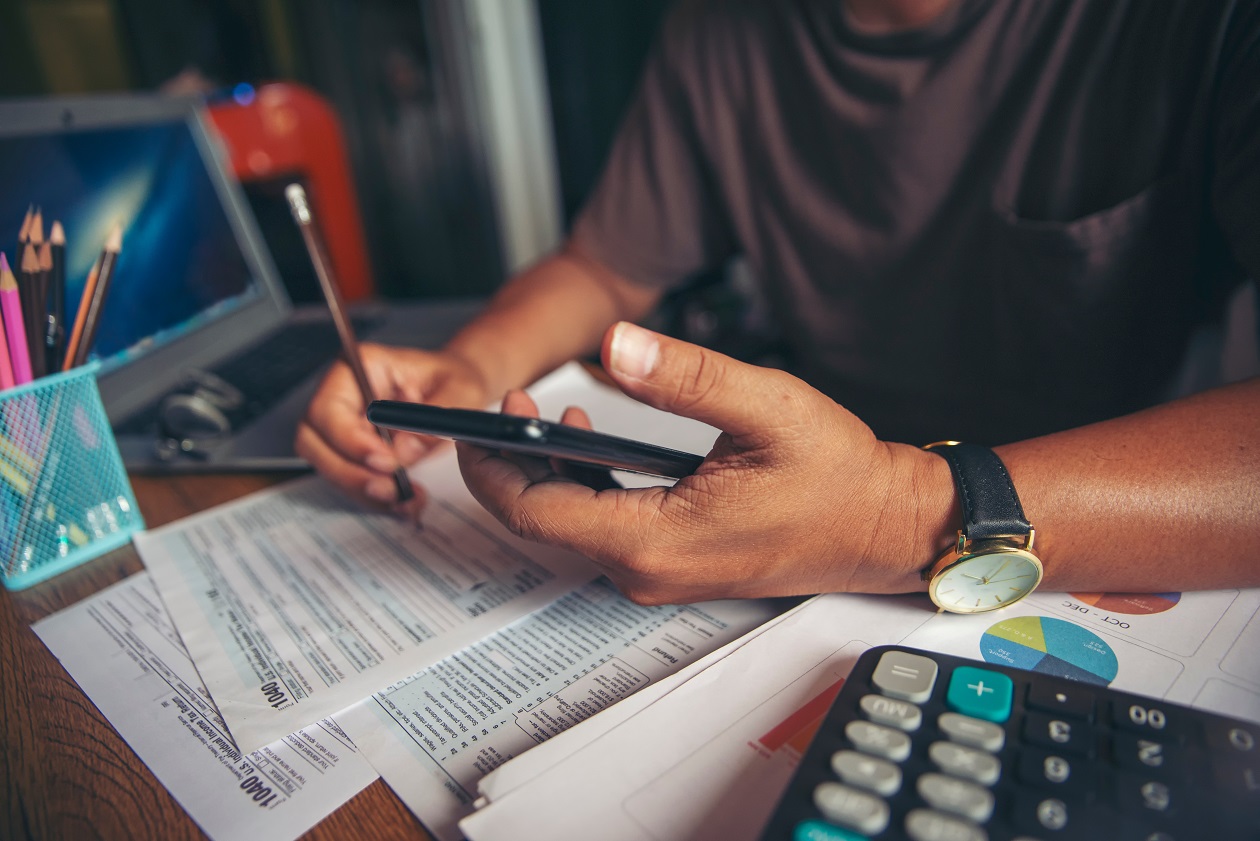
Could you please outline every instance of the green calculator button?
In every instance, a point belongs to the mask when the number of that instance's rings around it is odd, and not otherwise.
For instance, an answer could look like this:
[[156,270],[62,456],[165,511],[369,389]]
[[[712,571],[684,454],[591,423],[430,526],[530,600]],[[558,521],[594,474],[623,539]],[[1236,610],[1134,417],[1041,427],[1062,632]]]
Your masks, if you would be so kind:
[[948,706],[961,714],[992,722],[1004,722],[1010,717],[1013,694],[1013,681],[1002,673],[971,667],[958,667],[952,674],[946,696]]
[[809,820],[797,825],[793,837],[793,841],[868,841],[868,836],[828,823],[816,820]]

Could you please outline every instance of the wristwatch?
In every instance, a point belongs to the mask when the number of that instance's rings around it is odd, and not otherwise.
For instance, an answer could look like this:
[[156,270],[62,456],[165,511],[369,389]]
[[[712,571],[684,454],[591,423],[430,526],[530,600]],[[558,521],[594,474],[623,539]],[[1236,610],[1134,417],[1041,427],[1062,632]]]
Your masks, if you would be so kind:
[[1037,587],[1043,576],[1042,563],[1033,550],[1035,531],[1026,518],[1006,468],[996,453],[984,446],[953,441],[944,441],[926,445],[924,449],[940,455],[949,463],[961,502],[964,527],[958,531],[957,541],[922,572],[922,578],[929,583],[929,596],[941,610],[959,613],[980,613],[1005,607],[1022,599]]

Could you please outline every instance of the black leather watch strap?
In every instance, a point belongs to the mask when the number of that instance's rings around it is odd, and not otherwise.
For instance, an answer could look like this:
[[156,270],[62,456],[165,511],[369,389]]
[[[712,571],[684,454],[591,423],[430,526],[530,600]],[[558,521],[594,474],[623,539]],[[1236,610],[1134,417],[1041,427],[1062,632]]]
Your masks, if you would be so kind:
[[963,518],[963,534],[970,540],[1029,535],[1031,530],[1008,473],[1001,459],[991,449],[977,444],[947,442],[929,445],[925,448],[941,456],[949,463],[960,498]]

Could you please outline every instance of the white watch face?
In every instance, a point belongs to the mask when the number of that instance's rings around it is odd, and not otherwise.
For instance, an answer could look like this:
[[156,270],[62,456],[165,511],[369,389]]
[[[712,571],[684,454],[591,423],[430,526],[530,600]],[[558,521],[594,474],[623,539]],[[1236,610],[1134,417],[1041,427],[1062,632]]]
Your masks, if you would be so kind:
[[933,600],[944,609],[955,612],[972,613],[997,609],[1016,602],[1032,591],[1040,581],[1042,574],[1041,564],[1032,554],[1021,550],[1010,550],[983,554],[963,559],[933,578],[930,590]]

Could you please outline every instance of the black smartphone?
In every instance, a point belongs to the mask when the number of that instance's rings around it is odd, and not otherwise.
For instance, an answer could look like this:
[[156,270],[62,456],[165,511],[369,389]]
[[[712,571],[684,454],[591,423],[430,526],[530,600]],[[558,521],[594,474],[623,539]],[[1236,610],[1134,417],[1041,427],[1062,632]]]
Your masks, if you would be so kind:
[[558,423],[537,419],[472,410],[448,408],[390,400],[374,400],[367,407],[367,418],[375,425],[472,443],[490,448],[559,459],[575,463],[668,478],[681,478],[694,472],[703,461],[703,457],[655,445]]

